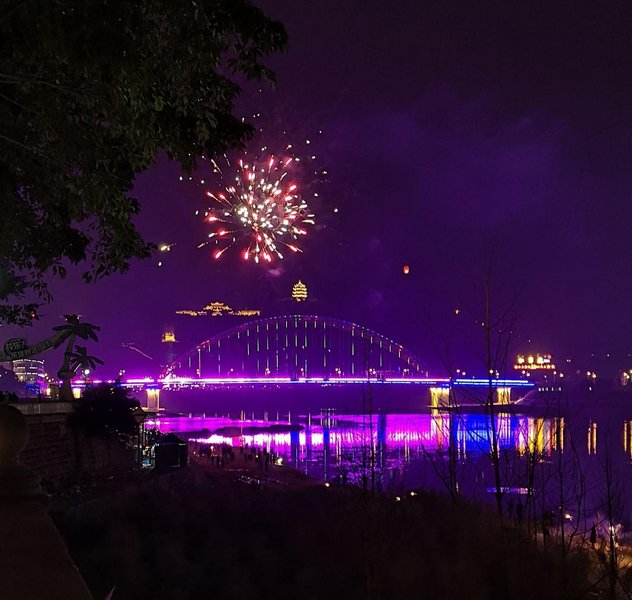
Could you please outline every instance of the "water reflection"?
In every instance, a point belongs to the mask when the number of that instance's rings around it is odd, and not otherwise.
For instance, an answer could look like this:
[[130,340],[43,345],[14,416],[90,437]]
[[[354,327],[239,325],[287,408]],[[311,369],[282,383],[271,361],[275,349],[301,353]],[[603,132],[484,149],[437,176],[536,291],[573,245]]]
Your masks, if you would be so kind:
[[587,449],[589,454],[597,454],[597,423],[591,420],[589,424],[587,435]]
[[624,420],[623,443],[624,451],[629,459],[632,459],[632,420]]
[[[499,413],[492,419],[487,414],[461,414],[433,409],[427,414],[336,415],[328,412],[317,417],[308,416],[297,417],[290,431],[277,431],[284,424],[259,420],[233,420],[226,418],[171,418],[158,420],[153,424],[163,432],[193,432],[190,437],[203,443],[254,446],[263,448],[283,458],[284,462],[315,476],[327,480],[341,474],[354,480],[366,474],[366,470],[379,471],[380,476],[393,469],[400,469],[413,462],[452,457],[461,463],[476,461],[488,456],[495,442],[499,450],[519,456],[534,455],[544,459],[557,450],[564,450],[564,417],[547,418]],[[632,435],[632,427],[628,427],[628,440]],[[596,424],[594,434],[595,444],[591,447],[596,449]]]
[[[433,409],[426,413],[406,414],[348,415],[326,411],[317,416],[293,415],[281,420],[254,419],[206,418],[192,417],[163,418],[147,424],[166,432],[174,432],[208,444],[257,447],[275,453],[283,462],[317,479],[334,483],[348,483],[396,493],[421,488],[432,489],[490,501],[497,489],[502,489],[507,508],[522,501],[527,517],[550,511],[559,512],[561,495],[563,511],[589,531],[597,515],[604,511],[605,465],[610,465],[621,501],[620,520],[632,527],[632,460],[632,421],[627,408],[615,413],[606,405],[596,418],[593,406],[584,411],[576,409],[566,415],[511,414],[509,406],[492,418],[483,412],[462,413]],[[500,468],[494,469],[495,455]]]

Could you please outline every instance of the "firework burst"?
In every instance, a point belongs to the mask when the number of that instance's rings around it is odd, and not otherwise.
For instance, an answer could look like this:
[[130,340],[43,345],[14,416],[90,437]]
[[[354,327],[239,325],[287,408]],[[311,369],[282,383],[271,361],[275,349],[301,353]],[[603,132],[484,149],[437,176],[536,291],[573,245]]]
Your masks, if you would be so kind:
[[[307,234],[307,228],[314,223],[314,216],[301,194],[295,175],[301,159],[291,154],[292,146],[288,145],[283,156],[266,154],[264,159],[241,157],[234,165],[226,158],[226,166],[223,170],[216,160],[210,160],[213,170],[224,182],[223,189],[219,191],[207,191],[206,195],[213,202],[204,214],[204,220],[213,226],[213,230],[199,247],[215,245],[212,255],[217,260],[233,246],[239,247],[242,259],[271,263],[275,258],[283,259],[285,251],[302,252],[298,239]],[[268,149],[262,148],[264,154]]]

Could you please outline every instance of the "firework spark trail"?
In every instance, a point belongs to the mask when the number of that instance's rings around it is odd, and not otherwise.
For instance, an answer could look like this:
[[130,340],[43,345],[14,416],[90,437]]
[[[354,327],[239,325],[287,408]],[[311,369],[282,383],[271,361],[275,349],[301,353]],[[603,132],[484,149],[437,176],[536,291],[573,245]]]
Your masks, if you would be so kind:
[[[282,247],[294,252],[303,252],[294,240],[307,234],[306,226],[314,224],[314,217],[300,193],[298,184],[293,181],[291,172],[298,158],[269,155],[262,161],[255,158],[251,161],[241,159],[237,162],[232,182],[219,192],[206,191],[213,204],[204,214],[205,221],[216,227],[208,236],[208,240],[197,246],[200,248],[213,243],[218,247],[211,255],[218,260],[232,245],[243,245],[240,254],[244,260],[253,259],[256,264],[262,261],[271,262],[275,256],[283,260]],[[224,179],[224,172],[215,160],[210,160],[215,172]],[[232,167],[227,159],[227,167]],[[290,145],[285,150],[292,150]]]

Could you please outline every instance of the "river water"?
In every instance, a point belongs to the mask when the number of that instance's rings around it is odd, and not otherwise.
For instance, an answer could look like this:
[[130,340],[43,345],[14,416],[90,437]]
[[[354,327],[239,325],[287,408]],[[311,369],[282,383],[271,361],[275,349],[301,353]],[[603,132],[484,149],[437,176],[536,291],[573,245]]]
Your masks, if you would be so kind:
[[481,407],[447,411],[429,409],[414,413],[344,414],[332,409],[303,414],[278,414],[272,405],[268,411],[212,416],[160,417],[146,425],[213,445],[254,446],[274,453],[282,462],[330,485],[358,485],[399,495],[420,489],[451,492],[479,501],[493,503],[498,486],[502,492],[506,513],[515,514],[518,505],[536,519],[547,513],[585,531],[606,521],[609,506],[614,519],[623,531],[632,529],[632,395],[608,392],[540,399],[530,404],[496,408],[493,417]]

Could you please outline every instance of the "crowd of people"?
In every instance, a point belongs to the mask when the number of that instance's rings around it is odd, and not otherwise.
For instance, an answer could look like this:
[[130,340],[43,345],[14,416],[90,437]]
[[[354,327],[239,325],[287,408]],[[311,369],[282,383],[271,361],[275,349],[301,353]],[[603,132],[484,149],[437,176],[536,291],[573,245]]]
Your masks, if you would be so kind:
[[189,443],[189,451],[192,461],[205,464],[218,469],[222,469],[228,467],[249,467],[256,468],[268,472],[270,465],[275,465],[279,463],[279,458],[274,452],[270,452],[265,448],[261,449],[256,447],[246,446],[233,446],[224,443],[220,444],[211,444],[191,440]]

